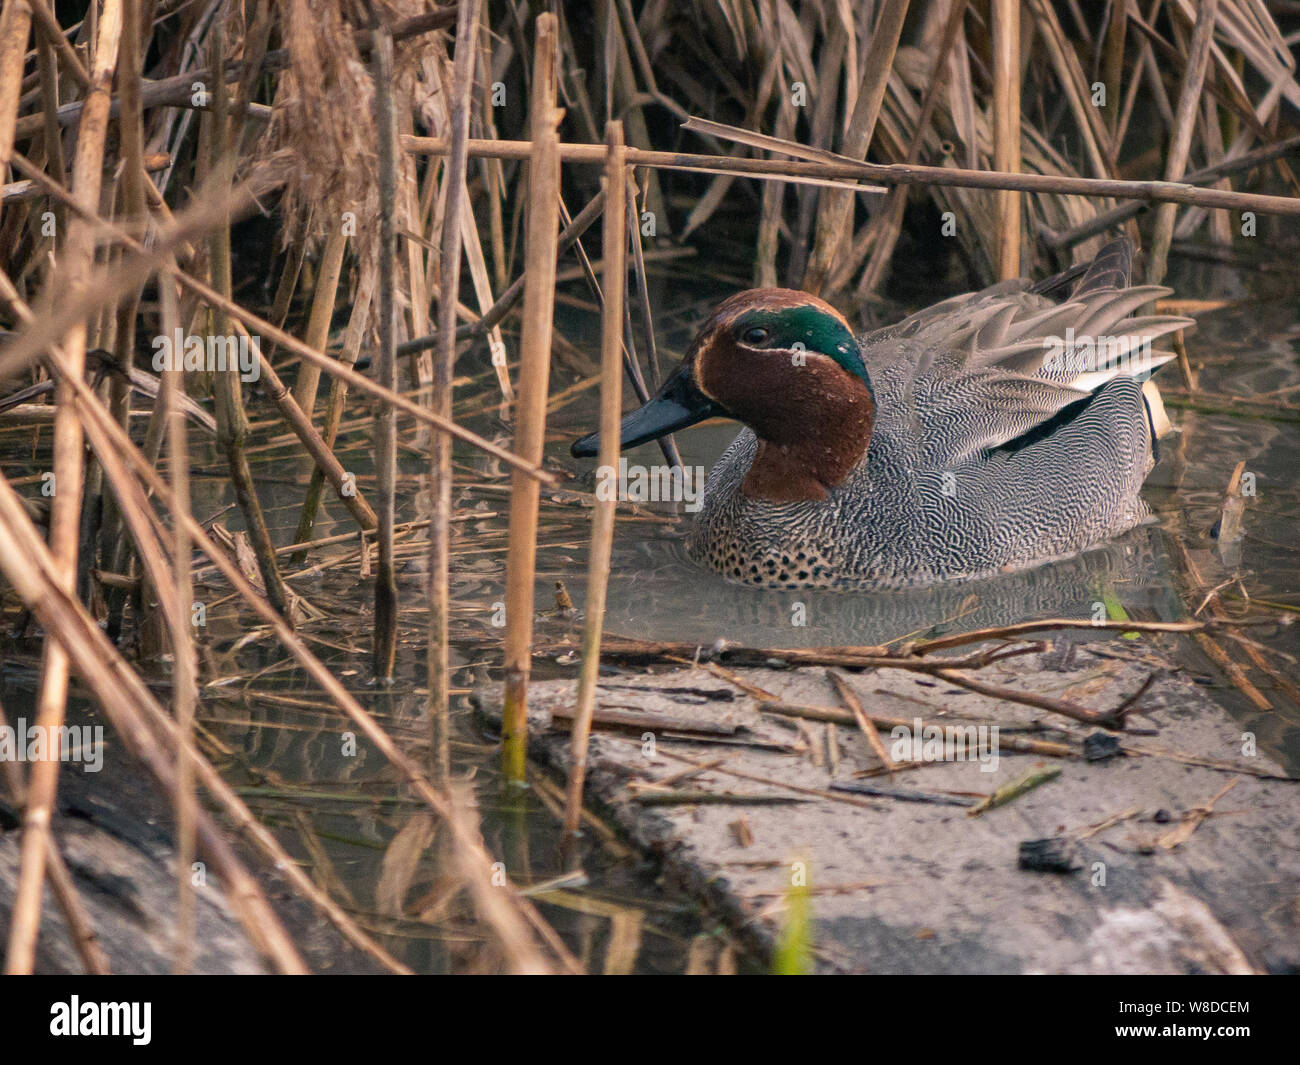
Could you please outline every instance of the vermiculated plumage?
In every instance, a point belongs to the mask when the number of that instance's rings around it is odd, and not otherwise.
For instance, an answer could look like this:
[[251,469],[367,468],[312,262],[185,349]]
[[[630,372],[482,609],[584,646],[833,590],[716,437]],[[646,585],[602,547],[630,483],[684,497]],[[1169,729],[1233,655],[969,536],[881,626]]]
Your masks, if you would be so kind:
[[[987,575],[1076,552],[1133,527],[1148,515],[1139,490],[1153,463],[1153,428],[1164,422],[1157,395],[1141,381],[1168,356],[1131,364],[1155,339],[1190,324],[1186,319],[1164,316],[1128,317],[1169,289],[1127,286],[1131,248],[1124,240],[1106,246],[1064,302],[1056,302],[1024,281],[1010,281],[948,300],[857,340],[876,395],[876,419],[865,456],[824,501],[775,503],[746,496],[740,487],[757,451],[754,432],[744,428],[713,470],[687,547],[694,558],[734,580],[769,587],[896,587]],[[1069,330],[1078,338],[1114,337],[1100,365],[1052,365],[1046,357]]]

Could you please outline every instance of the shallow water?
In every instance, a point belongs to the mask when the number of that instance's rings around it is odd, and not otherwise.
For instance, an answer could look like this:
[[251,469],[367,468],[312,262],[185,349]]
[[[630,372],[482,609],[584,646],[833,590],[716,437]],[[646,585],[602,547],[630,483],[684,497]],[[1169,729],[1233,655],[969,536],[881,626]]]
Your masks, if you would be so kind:
[[[995,578],[883,592],[773,591],[739,586],[691,563],[681,546],[681,530],[642,525],[620,527],[613,560],[606,625],[611,632],[647,638],[696,640],[708,644],[717,639],[774,647],[886,643],[939,631],[960,631],[1048,616],[1088,618],[1102,596],[1114,596],[1132,619],[1175,620],[1198,605],[1185,606],[1184,550],[1199,571],[1207,590],[1239,574],[1244,580],[1225,591],[1300,609],[1300,491],[1300,417],[1287,421],[1183,408],[1171,397],[1169,413],[1179,432],[1161,442],[1162,454],[1145,490],[1154,521],[1080,555]],[[1240,304],[1202,314],[1186,343],[1200,391],[1242,397],[1264,396],[1290,389],[1286,402],[1300,398],[1300,313],[1294,289],[1273,276],[1175,257],[1168,282],[1180,298],[1241,300]],[[1260,713],[1214,674],[1221,696],[1273,755],[1300,772],[1300,712],[1283,694],[1270,689],[1276,710]],[[1222,547],[1210,536],[1233,468],[1241,460],[1256,477],[1257,495],[1247,503],[1244,540]],[[734,423],[712,422],[676,435],[684,463],[711,468],[737,433]],[[1252,630],[1251,637],[1273,649],[1272,666],[1294,679],[1300,636],[1291,628]],[[558,423],[585,431],[596,423],[594,404],[586,404],[585,419],[575,405]],[[627,461],[647,466],[664,461],[653,443],[629,451]],[[1198,673],[1213,673],[1210,663],[1179,640],[1182,663]],[[1173,387],[1181,385],[1177,364],[1169,364],[1158,378]],[[568,580],[572,591],[585,580],[585,570],[577,566]],[[687,331],[675,331],[679,349],[688,341]]]

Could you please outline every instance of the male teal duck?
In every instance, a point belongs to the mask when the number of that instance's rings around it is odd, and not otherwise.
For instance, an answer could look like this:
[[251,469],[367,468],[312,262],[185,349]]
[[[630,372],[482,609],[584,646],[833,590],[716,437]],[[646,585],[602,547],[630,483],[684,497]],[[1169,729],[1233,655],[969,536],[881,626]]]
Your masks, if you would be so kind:
[[[718,415],[746,426],[712,470],[687,548],[694,559],[735,581],[771,588],[885,588],[985,576],[1075,553],[1129,529],[1149,516],[1139,490],[1155,462],[1157,438],[1170,428],[1150,373],[1173,356],[1152,352],[1152,341],[1192,323],[1168,315],[1129,316],[1170,289],[1130,285],[1132,245],[1121,239],[1105,246],[1091,263],[1037,284],[1014,280],[943,301],[892,326],[856,337],[842,314],[808,293],[773,288],[744,291],[724,300],[705,322],[683,362],[648,403],[622,419],[621,445],[629,448]],[[595,433],[573,444],[575,458],[596,455]]]

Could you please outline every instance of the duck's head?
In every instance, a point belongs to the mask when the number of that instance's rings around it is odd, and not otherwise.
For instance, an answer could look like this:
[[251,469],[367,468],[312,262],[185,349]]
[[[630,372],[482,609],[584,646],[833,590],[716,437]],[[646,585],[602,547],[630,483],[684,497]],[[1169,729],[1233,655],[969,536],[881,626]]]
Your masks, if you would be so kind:
[[[752,428],[759,441],[759,451],[742,488],[748,496],[776,501],[823,499],[828,489],[840,483],[866,451],[875,412],[871,383],[852,330],[843,316],[828,304],[807,292],[766,287],[737,293],[720,304],[704,324],[683,361],[647,404],[623,417],[620,444],[626,449],[716,416],[732,418]],[[598,433],[577,440],[571,448],[574,457],[591,457],[597,453]]]

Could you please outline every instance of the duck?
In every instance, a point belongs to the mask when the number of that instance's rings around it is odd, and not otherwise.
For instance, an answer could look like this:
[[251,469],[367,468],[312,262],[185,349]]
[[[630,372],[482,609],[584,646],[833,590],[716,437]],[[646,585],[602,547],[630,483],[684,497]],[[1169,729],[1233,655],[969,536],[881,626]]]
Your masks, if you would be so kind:
[[[1174,355],[1154,348],[1157,341],[1194,323],[1177,315],[1135,313],[1172,292],[1167,287],[1131,284],[1135,246],[1125,237],[1102,246],[1095,258],[1042,281],[1010,280],[944,300],[884,328],[856,335],[843,314],[819,297],[798,290],[758,287],[722,300],[703,323],[683,360],[648,402],[621,419],[620,445],[628,449],[715,417],[737,420],[743,427],[709,475],[685,548],[693,560],[734,582],[767,588],[877,589],[992,577],[1082,552],[1151,519],[1140,491],[1172,426],[1151,375]],[[600,437],[590,433],[571,446],[575,458],[596,456]]]

